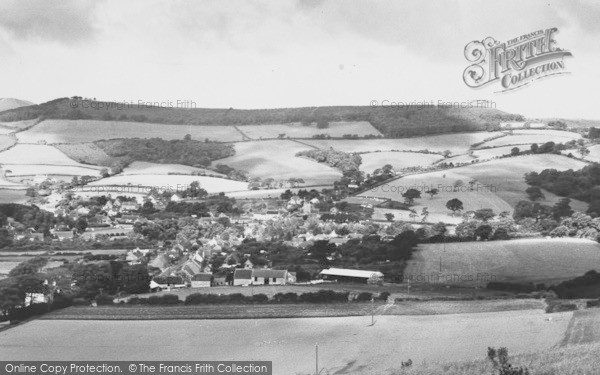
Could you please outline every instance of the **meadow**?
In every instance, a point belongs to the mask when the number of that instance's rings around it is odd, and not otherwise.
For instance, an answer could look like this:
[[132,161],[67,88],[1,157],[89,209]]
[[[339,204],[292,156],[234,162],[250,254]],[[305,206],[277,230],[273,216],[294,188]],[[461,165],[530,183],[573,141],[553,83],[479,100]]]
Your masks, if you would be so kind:
[[290,140],[266,140],[258,141],[235,143],[235,155],[230,157],[214,161],[211,165],[224,164],[239,170],[247,171],[250,177],[271,178],[278,180],[287,180],[291,178],[303,178],[306,185],[330,184],[341,177],[341,172],[328,166],[306,158],[297,157],[296,152],[307,150],[312,147]]
[[7,149],[15,144],[15,139],[12,137],[8,135],[0,135],[0,151],[3,150]]
[[93,321],[71,320],[35,320],[0,333],[0,351],[11,360],[73,360],[83,358],[90,360],[109,360],[117,357],[121,360],[197,360],[200,347],[203,360],[272,360],[275,374],[310,373],[314,368],[315,343],[319,344],[319,364],[330,372],[366,374],[383,373],[399,366],[400,362],[410,359],[416,364],[455,360],[475,360],[484,356],[488,346],[507,346],[515,354],[547,349],[561,342],[573,313],[555,313],[551,322],[540,309],[488,313],[409,316],[376,316],[374,326],[370,316],[319,318],[212,320],[155,320],[151,321],[97,320]]
[[[528,186],[524,180],[524,174],[533,171],[539,172],[548,168],[553,168],[558,170],[581,169],[586,163],[559,155],[549,154],[538,154],[506,158],[493,160],[445,170],[405,176],[359,194],[360,197],[369,197],[386,198],[398,201],[403,201],[402,193],[411,188],[415,188],[421,191],[421,198],[416,199],[412,208],[420,213],[423,207],[427,207],[430,214],[427,222],[442,221],[448,223],[459,223],[463,217],[452,215],[445,205],[448,200],[456,198],[462,201],[464,208],[463,212],[485,208],[492,208],[496,214],[506,211],[512,214],[514,206],[521,200],[528,200],[525,190]],[[554,205],[561,198],[544,190],[545,199],[538,202],[548,205]],[[470,181],[475,181],[473,191],[452,191],[457,181],[462,181],[464,189]],[[572,200],[570,206],[577,210],[584,211],[588,208],[585,202]],[[424,192],[431,188],[436,188],[441,191],[432,198]],[[395,219],[410,220],[408,210]]]
[[207,138],[214,141],[229,142],[242,140],[242,136],[233,126],[183,125],[153,124],[149,123],[87,120],[46,120],[33,127],[17,134],[19,141],[25,143],[36,143],[43,140],[50,144],[59,143],[77,143],[118,138],[160,138],[168,140],[175,139],[182,139],[186,134],[190,134],[194,140],[203,140]]
[[498,136],[501,132],[474,132],[470,133],[462,133],[435,135],[424,137],[418,137],[395,139],[378,139],[356,140],[307,140],[303,142],[322,149],[328,149],[331,147],[337,150],[350,153],[357,152],[392,151],[412,151],[427,150],[440,153],[446,150],[450,151],[454,154],[459,154],[466,153],[472,144],[480,142],[489,137]]
[[122,173],[124,175],[131,175],[150,174],[157,175],[180,174],[184,175],[185,174],[190,175],[194,173],[203,173],[221,177],[226,177],[225,175],[211,170],[200,168],[179,164],[161,164],[148,162],[136,161],[125,167]]
[[210,193],[214,193],[247,190],[248,186],[247,182],[231,180],[214,177],[183,175],[137,174],[131,175],[118,175],[91,182],[86,186],[91,190],[98,189],[105,186],[112,186],[151,187],[155,187],[160,190],[185,190],[193,181],[198,181],[201,187]]
[[49,145],[23,144],[18,144],[13,147],[3,152],[0,152],[0,163],[4,164],[41,165],[79,166],[86,168],[101,169],[101,167],[95,167],[78,163],[59,150]]
[[530,145],[534,143],[540,145],[547,142],[564,143],[573,140],[581,139],[582,138],[581,134],[572,132],[552,130],[537,130],[532,129],[528,130],[517,130],[513,131],[513,134],[486,142],[478,147],[487,147],[485,146],[496,147],[510,145]]
[[490,281],[527,282],[542,283],[548,285],[577,277],[592,269],[600,270],[600,245],[593,241],[583,239],[561,238],[559,239],[524,239],[504,241],[486,241],[455,243],[421,244],[409,262],[405,272],[405,277],[414,279],[414,283],[471,286],[484,286]]
[[260,125],[248,125],[238,126],[239,130],[252,139],[268,139],[279,138],[280,134],[285,134],[284,138],[310,138],[315,135],[322,134],[340,138],[347,134],[357,135],[361,137],[368,135],[380,136],[382,134],[367,121],[359,121],[355,122],[330,122],[328,128],[317,129],[316,123],[306,126],[299,123]]
[[103,166],[109,166],[113,163],[114,159],[110,156],[100,147],[93,143],[78,143],[72,144],[65,143],[53,145],[58,149],[70,158],[81,163]]
[[360,170],[366,173],[371,173],[376,169],[380,168],[384,165],[388,164],[392,165],[395,170],[399,170],[403,168],[432,165],[436,162],[444,159],[440,154],[430,154],[410,152],[374,152],[372,153],[365,153],[360,155],[362,159],[362,163],[360,166]]

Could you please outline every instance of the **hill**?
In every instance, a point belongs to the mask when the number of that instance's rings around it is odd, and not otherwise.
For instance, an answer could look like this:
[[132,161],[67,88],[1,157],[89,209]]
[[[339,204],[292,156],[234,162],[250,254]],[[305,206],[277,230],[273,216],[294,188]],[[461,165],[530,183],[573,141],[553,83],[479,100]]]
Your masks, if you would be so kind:
[[388,107],[343,106],[243,110],[230,108],[220,109],[196,108],[192,109],[160,107],[158,102],[156,106],[133,103],[117,103],[83,100],[75,98],[61,98],[38,105],[10,110],[0,114],[0,121],[19,121],[36,118],[53,119],[69,119],[73,120],[86,119],[109,121],[127,121],[169,124],[204,125],[254,125],[271,124],[345,122],[366,121],[385,136],[395,138],[400,137],[484,130],[500,126],[501,121],[523,121],[523,116],[510,114],[494,109],[476,108],[458,109],[450,107],[404,108]]
[[410,278],[416,283],[421,283],[445,285],[484,286],[490,281],[527,282],[542,283],[556,283],[577,277],[592,269],[600,269],[599,244],[593,241],[578,239],[524,239],[520,240],[435,244],[420,245],[418,251],[414,253],[414,259],[409,261],[405,273],[405,278]]
[[34,103],[28,101],[12,98],[0,98],[0,112],[6,111],[22,107],[35,105],[34,104]]

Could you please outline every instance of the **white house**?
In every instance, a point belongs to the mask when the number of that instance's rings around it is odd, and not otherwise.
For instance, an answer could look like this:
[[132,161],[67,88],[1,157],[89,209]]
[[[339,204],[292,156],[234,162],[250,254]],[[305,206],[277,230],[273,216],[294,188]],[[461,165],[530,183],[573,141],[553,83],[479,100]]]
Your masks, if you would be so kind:
[[191,287],[194,288],[210,287],[211,285],[212,280],[213,276],[211,273],[201,273],[194,275],[191,279]]

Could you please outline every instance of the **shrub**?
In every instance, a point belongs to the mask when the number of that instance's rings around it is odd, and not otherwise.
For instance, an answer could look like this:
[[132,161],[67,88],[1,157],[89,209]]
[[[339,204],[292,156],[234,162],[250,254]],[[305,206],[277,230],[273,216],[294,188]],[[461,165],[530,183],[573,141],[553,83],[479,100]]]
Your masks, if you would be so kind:
[[511,292],[516,293],[528,293],[536,291],[536,287],[533,283],[526,284],[506,282],[489,282],[486,286],[487,290],[488,289]]
[[349,293],[347,292],[337,292],[330,290],[320,290],[317,292],[312,292],[304,293],[299,296],[299,302],[318,303],[347,302]]
[[356,296],[355,301],[360,302],[371,301],[372,298],[373,300],[373,294],[369,292],[361,292]]
[[158,296],[150,296],[147,301],[148,301],[148,304],[153,305],[174,305],[179,303],[180,301],[178,296],[177,295],[169,294],[164,294],[166,295]]
[[253,295],[251,298],[253,303],[259,304],[263,304],[268,302],[269,300],[268,296],[264,294],[260,293],[260,294]]
[[110,295],[101,295],[97,297],[96,300],[97,305],[112,305],[113,303],[114,297]]
[[272,301],[276,303],[294,303],[298,302],[298,295],[295,293],[290,293],[278,293],[273,296]]
[[586,306],[587,308],[600,307],[600,299],[595,299],[597,300],[593,300],[587,301]]
[[377,298],[379,300],[383,301],[387,301],[390,295],[390,293],[386,291],[382,292],[381,292]]

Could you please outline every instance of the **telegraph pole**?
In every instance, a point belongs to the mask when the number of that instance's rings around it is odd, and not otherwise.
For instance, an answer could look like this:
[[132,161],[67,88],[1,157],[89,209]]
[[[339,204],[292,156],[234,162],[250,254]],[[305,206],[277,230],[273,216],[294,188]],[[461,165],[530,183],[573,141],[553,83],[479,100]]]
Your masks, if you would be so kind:
[[318,357],[318,344],[319,343],[315,344],[315,367],[315,375],[317,375],[319,374]]

